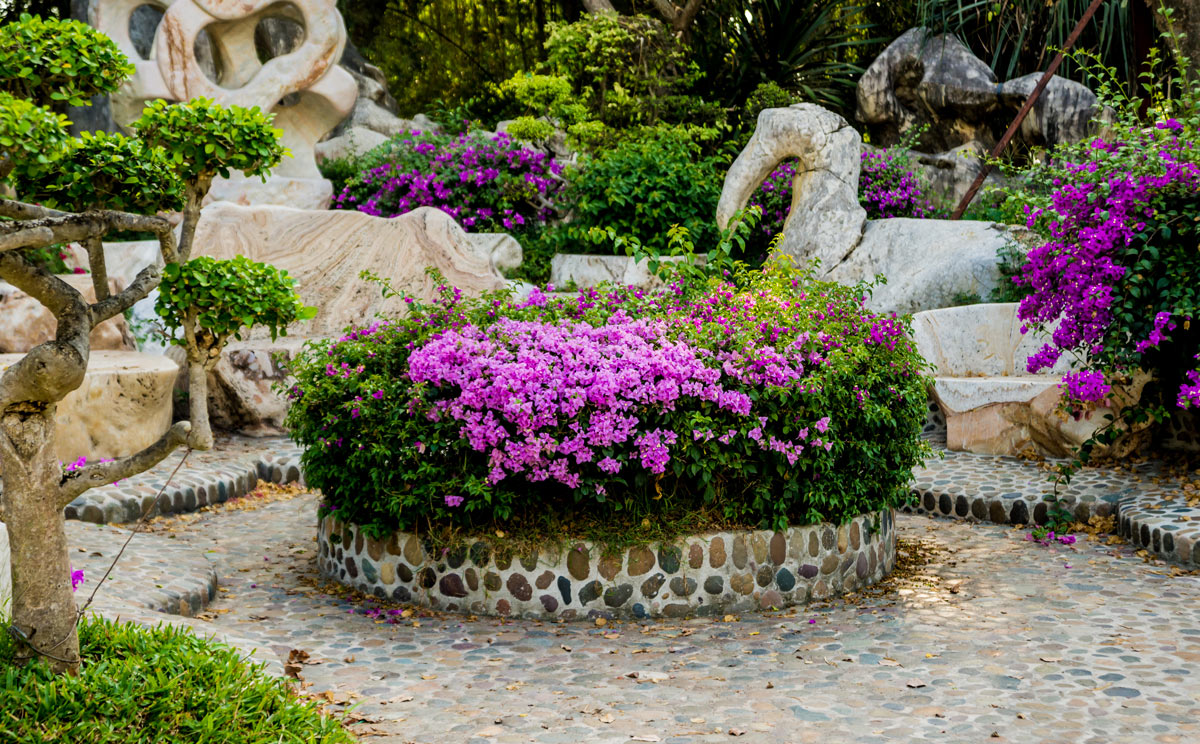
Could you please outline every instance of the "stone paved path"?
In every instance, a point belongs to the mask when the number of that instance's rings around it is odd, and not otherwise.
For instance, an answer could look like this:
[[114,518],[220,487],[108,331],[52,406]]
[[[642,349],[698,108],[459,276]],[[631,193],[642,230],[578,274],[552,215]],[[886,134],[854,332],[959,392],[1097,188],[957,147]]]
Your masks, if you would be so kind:
[[[821,607],[711,621],[607,625],[557,624],[448,616],[364,616],[365,604],[321,589],[312,567],[315,497],[308,495],[251,510],[204,513],[184,523],[159,523],[156,534],[135,538],[132,550],[150,554],[165,541],[191,547],[214,561],[223,587],[200,626],[259,649],[258,658],[299,649],[311,655],[302,672],[312,691],[361,704],[354,711],[369,720],[354,727],[369,742],[437,744],[455,742],[904,742],[1172,742],[1197,740],[1200,727],[1200,577],[1132,556],[1130,549],[1082,541],[1074,546],[1039,547],[1009,528],[911,516],[900,517],[902,549],[929,559],[877,591]],[[109,598],[105,613],[146,617],[144,608],[123,609]]]

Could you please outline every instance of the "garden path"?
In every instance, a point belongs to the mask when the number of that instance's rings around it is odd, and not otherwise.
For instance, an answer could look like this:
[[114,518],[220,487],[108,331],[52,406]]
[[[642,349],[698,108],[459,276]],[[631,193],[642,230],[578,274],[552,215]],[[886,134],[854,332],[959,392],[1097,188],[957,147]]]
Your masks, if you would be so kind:
[[[324,585],[313,569],[316,497],[307,494],[256,505],[161,520],[131,543],[131,572],[168,545],[189,547],[213,561],[223,589],[201,620],[176,620],[221,634],[267,658],[297,649],[310,655],[300,672],[312,691],[338,702],[358,703],[355,730],[371,742],[435,744],[445,742],[723,742],[741,734],[747,742],[1019,741],[1092,742],[1193,740],[1200,731],[1200,577],[1165,564],[1143,561],[1128,547],[1083,540],[1072,546],[1041,547],[1008,527],[914,516],[898,518],[904,558],[894,578],[851,599],[779,613],[679,622],[561,624],[438,615],[376,618],[363,614],[378,605]],[[109,527],[89,533],[91,551],[74,554],[94,578],[112,554],[123,531]],[[103,612],[152,621],[166,617],[145,610],[135,591],[115,588],[97,600]]]

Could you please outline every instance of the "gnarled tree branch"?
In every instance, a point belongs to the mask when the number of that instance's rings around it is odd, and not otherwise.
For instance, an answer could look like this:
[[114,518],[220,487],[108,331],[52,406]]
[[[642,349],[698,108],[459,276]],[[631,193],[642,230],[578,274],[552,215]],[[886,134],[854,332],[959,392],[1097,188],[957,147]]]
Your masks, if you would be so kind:
[[62,508],[87,490],[108,485],[120,480],[142,473],[160,462],[177,448],[186,442],[191,429],[190,423],[184,421],[176,423],[156,442],[140,452],[111,462],[88,465],[66,474],[59,488],[59,501]]
[[10,199],[0,199],[0,215],[16,220],[26,220],[65,216],[69,213]]
[[159,285],[161,278],[161,271],[157,265],[149,265],[141,270],[128,287],[118,293],[96,303],[91,306],[93,327],[132,307],[135,303],[144,298]]
[[102,302],[109,298],[110,293],[102,239],[101,237],[92,237],[84,241],[84,246],[87,252],[89,261],[89,268],[97,301]]

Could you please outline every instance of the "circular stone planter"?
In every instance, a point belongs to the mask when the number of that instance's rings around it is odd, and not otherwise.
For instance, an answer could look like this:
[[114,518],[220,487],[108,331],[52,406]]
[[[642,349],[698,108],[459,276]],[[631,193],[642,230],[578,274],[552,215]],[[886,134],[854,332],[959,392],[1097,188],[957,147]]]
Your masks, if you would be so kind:
[[786,607],[855,591],[886,576],[895,565],[896,539],[893,511],[887,510],[860,516],[843,525],[824,524],[791,528],[784,532],[760,531],[720,532],[685,538],[671,544],[637,547],[609,555],[584,542],[522,556],[502,556],[481,542],[433,555],[416,535],[397,532],[384,541],[368,538],[355,526],[326,517],[319,523],[318,564],[323,576],[381,598],[473,614],[546,619],[627,618],[702,616]]

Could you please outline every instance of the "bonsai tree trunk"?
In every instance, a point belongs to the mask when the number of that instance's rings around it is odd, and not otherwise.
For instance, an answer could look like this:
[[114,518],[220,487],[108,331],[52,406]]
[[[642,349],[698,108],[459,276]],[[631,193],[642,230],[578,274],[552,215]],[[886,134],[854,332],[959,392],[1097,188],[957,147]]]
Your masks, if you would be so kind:
[[[89,304],[76,289],[28,260],[19,249],[76,241],[90,243],[112,230],[150,231],[158,235],[165,262],[177,261],[173,234],[166,220],[117,212],[67,213],[0,199],[0,214],[12,221],[0,223],[0,276],[41,303],[53,313],[57,321],[56,338],[36,346],[14,364],[0,372],[0,469],[4,483],[0,512],[9,532],[13,584],[11,634],[18,643],[17,659],[44,658],[57,673],[75,673],[80,660],[76,624],[79,616],[70,586],[69,564],[62,509],[86,490],[134,475],[155,465],[185,440],[191,427],[185,422],[176,423],[160,440],[139,453],[111,462],[88,465],[65,473],[55,451],[55,415],[58,403],[84,381],[90,352],[89,334],[96,325],[126,310],[159,284],[161,274],[156,266],[147,267],[122,291]],[[105,276],[102,250],[98,255],[100,277]]]
[[28,659],[42,653],[57,672],[75,672],[80,660],[78,637],[75,628],[77,613],[70,581],[70,567],[58,485],[62,478],[62,467],[54,453],[55,405],[39,406],[26,403],[9,405],[0,419],[0,470],[4,478],[4,507],[2,517],[9,529],[12,573],[12,624],[32,648],[17,648],[17,659]]

